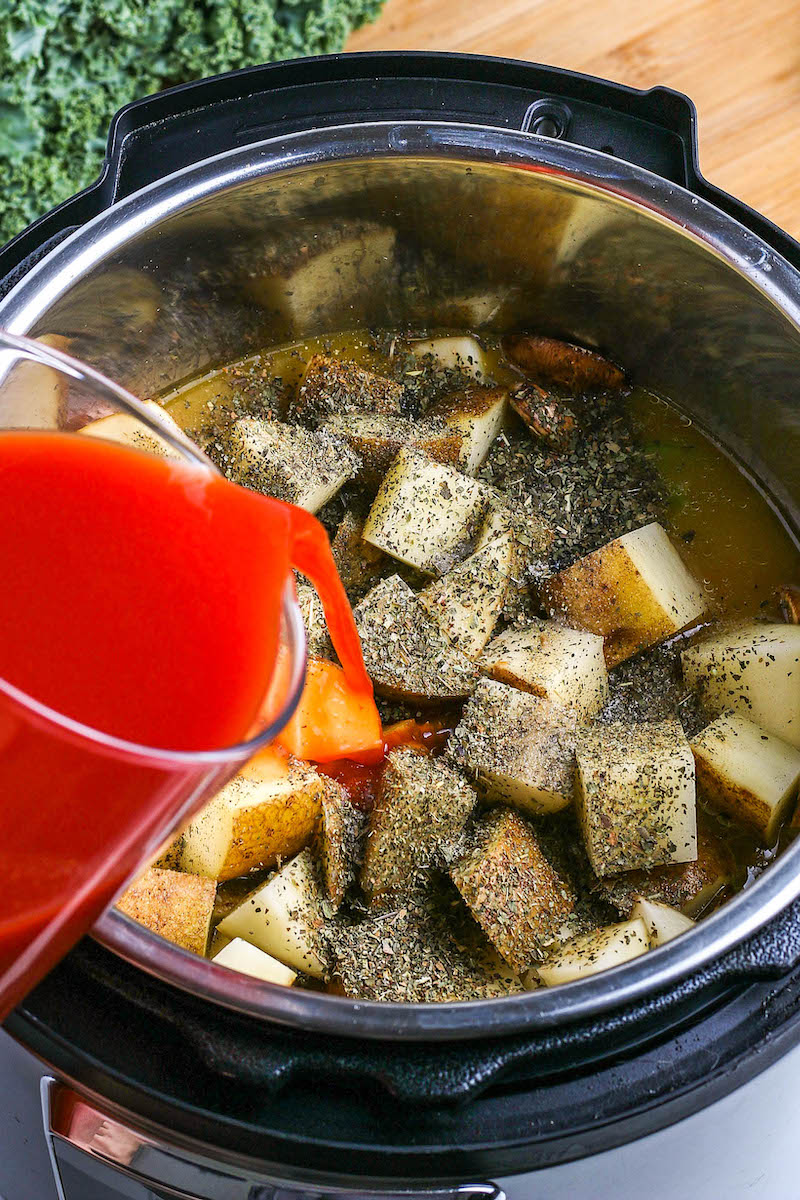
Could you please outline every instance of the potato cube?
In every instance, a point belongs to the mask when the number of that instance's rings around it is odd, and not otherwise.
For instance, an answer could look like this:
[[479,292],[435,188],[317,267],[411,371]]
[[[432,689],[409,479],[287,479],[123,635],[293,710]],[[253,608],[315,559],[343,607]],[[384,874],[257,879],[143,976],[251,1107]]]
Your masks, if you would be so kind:
[[364,521],[351,510],[347,510],[337,529],[331,545],[332,551],[340,577],[353,603],[354,597],[359,598],[380,579],[382,565],[386,560],[383,553],[363,540]]
[[[183,455],[168,442],[134,416],[126,413],[115,413],[91,422],[79,430],[80,434],[117,442],[152,455],[168,459],[183,460]],[[186,441],[186,436],[168,412],[154,401],[142,401],[143,406],[153,418],[182,443]]]
[[710,804],[751,829],[765,846],[774,846],[780,826],[796,798],[800,784],[800,750],[733,712],[719,717],[692,740],[691,745],[695,758],[698,788]]
[[491,636],[504,604],[508,587],[516,562],[516,549],[513,537],[509,531],[484,546],[419,593],[419,601],[435,620],[442,632],[471,658],[476,657],[483,649]]
[[485,379],[489,374],[485,353],[475,338],[467,335],[459,335],[411,341],[408,348],[419,357],[431,356],[442,369],[459,370],[478,379]]
[[557,874],[542,851],[531,826],[512,809],[498,808],[478,817],[465,850],[450,866],[450,875],[473,915],[504,960],[517,972],[525,971],[542,956],[574,909],[575,897],[570,885]]
[[502,426],[508,403],[508,389],[500,387],[470,387],[464,391],[448,394],[439,399],[428,411],[428,416],[442,419],[447,427],[460,438],[458,465],[469,476],[475,476],[488,455],[492,445]]
[[213,880],[172,870],[150,867],[134,881],[115,903],[119,911],[176,945],[200,955],[205,954],[209,936],[217,886]]
[[319,867],[323,888],[327,902],[334,911],[340,907],[350,886],[354,883],[363,852],[363,836],[367,819],[366,813],[355,807],[342,787],[335,780],[329,779],[323,795],[321,817],[313,848]]
[[323,894],[311,851],[306,849],[287,863],[263,886],[252,893],[218,925],[218,931],[232,938],[242,938],[292,969],[322,979],[328,978],[328,963],[320,932],[324,925]]
[[556,707],[546,700],[526,694],[502,683],[483,679],[479,682],[448,745],[447,756],[475,779],[479,791],[488,801],[507,803],[525,812],[536,814],[557,811],[572,803],[575,769],[575,745],[578,727],[574,713]]
[[212,961],[229,969],[267,982],[291,986],[296,978],[296,972],[250,943],[240,938],[234,938],[228,942],[213,955]]
[[603,639],[595,634],[570,629],[551,621],[541,620],[523,630],[508,630],[492,641],[481,656],[479,664],[495,679],[548,699],[557,705],[573,710],[580,720],[592,720],[608,700],[608,675],[603,652]]
[[684,651],[682,655],[683,674],[687,685],[697,690],[702,701],[712,713],[732,710],[800,750],[800,625],[751,623],[737,625],[713,634]]
[[399,417],[368,413],[345,413],[329,416],[319,427],[347,443],[361,462],[358,479],[363,486],[374,491],[379,487],[397,454],[405,447],[414,448],[432,460],[454,466],[458,464],[462,443],[461,434],[448,428],[443,421],[430,420],[423,422],[416,422]]
[[429,574],[441,575],[465,557],[494,497],[491,489],[448,466],[435,462],[415,449],[405,449],[398,454],[384,479],[368,515],[363,534],[364,540],[395,558]]
[[228,435],[229,465],[228,474],[237,482],[254,490],[293,504],[315,513],[350,479],[356,476],[359,465],[357,458],[345,443],[323,430],[310,430],[276,421],[246,416],[234,422]]
[[610,667],[698,621],[706,610],[706,599],[700,586],[689,573],[661,525],[654,522],[616,539],[544,582],[541,591],[543,600],[550,614],[574,626],[604,636],[606,662]]
[[353,326],[370,314],[371,306],[392,277],[394,265],[395,230],[370,222],[327,220],[317,225],[307,222],[297,227],[295,236],[285,229],[259,247],[246,247],[246,260],[241,265],[245,288],[249,295],[291,332],[306,337],[312,328],[334,328],[347,320]]
[[522,583],[522,576],[526,569],[535,564],[540,563],[553,541],[553,532],[538,514],[523,506],[513,510],[496,498],[489,510],[479,532],[475,547],[476,552],[506,533],[512,533],[516,550],[516,560],[513,574],[518,584]]
[[401,383],[366,369],[355,363],[329,355],[315,354],[309,360],[299,387],[294,409],[300,420],[316,421],[341,414],[365,414],[402,415],[403,387]]
[[360,881],[363,890],[370,900],[404,892],[419,882],[433,865],[440,864],[452,851],[476,802],[476,793],[460,775],[440,759],[434,759],[411,748],[392,750],[386,761],[375,805],[371,814]]
[[334,659],[335,655],[329,635],[321,601],[315,589],[310,583],[299,580],[296,584],[297,603],[302,617],[306,635],[306,649],[308,658],[317,658]]
[[458,700],[469,694],[478,679],[478,670],[467,656],[444,635],[411,589],[400,577],[395,575],[381,582],[367,594],[355,609],[354,615],[361,641],[365,664],[376,690],[381,694],[422,704]]
[[648,932],[650,949],[654,949],[694,927],[695,923],[692,919],[671,906],[639,897],[632,910],[631,918],[643,920]]
[[277,751],[267,750],[256,756],[206,806],[193,820],[184,833],[182,859],[183,870],[214,879],[227,880],[246,873],[254,868],[272,866],[278,859],[290,857],[310,841],[320,814],[325,781],[308,765],[281,756]]
[[579,936],[564,944],[542,964],[535,969],[535,973],[545,986],[553,986],[587,977],[623,964],[647,951],[650,947],[649,933],[644,921],[640,917],[626,922],[610,926]]
[[586,848],[595,872],[600,876],[633,869],[652,867],[666,863],[691,861],[697,857],[695,770],[691,748],[677,719],[632,725],[616,722],[584,730],[578,739],[576,801]]

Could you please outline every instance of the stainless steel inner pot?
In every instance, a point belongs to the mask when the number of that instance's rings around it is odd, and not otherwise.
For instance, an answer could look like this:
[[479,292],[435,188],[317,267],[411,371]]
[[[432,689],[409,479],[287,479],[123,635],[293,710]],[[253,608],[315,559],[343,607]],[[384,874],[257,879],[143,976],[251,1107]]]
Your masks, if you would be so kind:
[[[637,382],[671,398],[715,437],[769,493],[786,525],[797,534],[800,499],[800,422],[793,394],[800,371],[800,275],[762,240],[713,206],[673,184],[607,155],[529,134],[474,125],[412,122],[341,126],[273,139],[214,157],[163,179],[122,201],[71,235],[24,277],[0,305],[0,324],[15,333],[64,335],[71,351],[141,395],[151,395],[254,348],[356,324],[436,324],[460,305],[475,303],[487,330],[529,328],[599,346],[625,365]],[[94,932],[103,944],[156,977],[229,1008],[283,1024],[362,1037],[436,1039],[467,1038],[546,1027],[605,1011],[670,986],[712,961],[760,928],[800,893],[800,841],[754,884],[680,940],[586,981],[500,1000],[429,1006],[361,1002],[258,983],[188,954],[111,910]],[[320,229],[356,218],[395,231],[397,239],[372,260],[331,258],[330,273],[311,303],[263,308],[254,302],[250,276],[267,244],[313,241]],[[413,271],[403,266],[404,245],[423,250]]]

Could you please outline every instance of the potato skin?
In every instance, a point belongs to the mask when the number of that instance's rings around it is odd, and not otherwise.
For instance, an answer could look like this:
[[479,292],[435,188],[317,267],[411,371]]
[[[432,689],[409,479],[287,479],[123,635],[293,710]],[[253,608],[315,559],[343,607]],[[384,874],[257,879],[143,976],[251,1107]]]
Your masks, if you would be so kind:
[[117,902],[118,910],[172,943],[200,955],[205,955],[216,892],[216,881],[172,870],[150,867],[122,895]]

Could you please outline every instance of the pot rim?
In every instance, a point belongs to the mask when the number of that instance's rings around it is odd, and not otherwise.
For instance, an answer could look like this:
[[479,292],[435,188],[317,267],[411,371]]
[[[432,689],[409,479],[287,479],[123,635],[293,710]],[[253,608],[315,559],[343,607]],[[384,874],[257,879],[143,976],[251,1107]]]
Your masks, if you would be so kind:
[[[800,274],[761,238],[702,198],[643,169],[600,152],[514,130],[456,122],[401,121],[337,126],[280,136],[226,152],[177,171],[126,198],[70,235],[18,282],[0,304],[0,323],[12,332],[26,334],[51,305],[85,271],[133,237],[194,202],[260,177],[333,162],[375,159],[439,159],[492,164],[500,170],[521,167],[580,186],[587,193],[611,194],[623,207],[648,211],[651,217],[704,248],[746,279],[800,331]],[[584,980],[499,999],[422,1005],[364,1001],[286,988],[237,975],[167,942],[111,908],[95,926],[94,935],[103,946],[165,983],[245,1015],[318,1032],[375,1039],[445,1040],[472,1039],[544,1029],[617,1009],[680,982],[753,935],[800,894],[800,838],[751,885],[685,935],[626,964]]]

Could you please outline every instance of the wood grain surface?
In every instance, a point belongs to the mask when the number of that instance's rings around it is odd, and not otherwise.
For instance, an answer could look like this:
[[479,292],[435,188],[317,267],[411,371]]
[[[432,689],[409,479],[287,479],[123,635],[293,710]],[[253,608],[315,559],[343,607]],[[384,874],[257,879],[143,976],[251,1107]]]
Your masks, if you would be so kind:
[[456,51],[514,57],[577,70],[642,88],[665,84],[688,94],[699,108],[700,165],[707,179],[742,199],[800,239],[800,0],[607,0],[389,0],[379,20],[351,37],[348,50],[415,49]]

